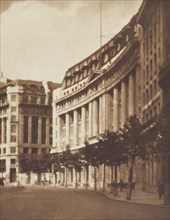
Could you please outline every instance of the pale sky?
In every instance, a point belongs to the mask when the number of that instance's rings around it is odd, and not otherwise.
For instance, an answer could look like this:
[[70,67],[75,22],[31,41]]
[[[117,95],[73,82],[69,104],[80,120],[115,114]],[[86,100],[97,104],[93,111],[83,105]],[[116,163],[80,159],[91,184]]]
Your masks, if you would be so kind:
[[[100,47],[100,6],[99,1],[74,1],[38,0],[26,1],[28,0],[14,1],[1,0],[1,18],[0,22],[1,30],[0,53],[1,51],[0,64],[0,68],[5,77],[12,79],[48,80],[60,83],[62,81],[66,71],[69,68],[88,56]],[[105,0],[102,3],[102,35],[110,35],[109,38],[103,37],[103,44],[111,38],[125,26],[130,20],[132,16],[136,14],[143,0],[113,0],[109,1]]]

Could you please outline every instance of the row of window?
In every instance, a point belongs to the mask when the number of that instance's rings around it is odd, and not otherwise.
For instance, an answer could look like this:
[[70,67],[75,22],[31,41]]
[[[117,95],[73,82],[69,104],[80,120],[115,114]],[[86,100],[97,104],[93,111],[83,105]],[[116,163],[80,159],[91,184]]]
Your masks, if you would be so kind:
[[145,106],[151,99],[152,101],[152,99],[157,93],[159,88],[158,85],[157,80],[153,80],[155,81],[147,87],[149,88],[145,89],[145,91],[143,93],[143,102]]
[[[10,152],[11,154],[15,154],[16,152],[16,147],[10,147]],[[6,148],[4,147],[5,148],[0,148],[0,154],[6,154],[7,152],[6,153]]]
[[147,122],[155,116],[160,112],[160,107],[161,109],[160,105],[160,101],[157,105],[155,105],[151,108],[147,110],[144,114],[143,118],[143,122],[146,123]]
[[23,153],[26,154],[38,154],[49,153],[50,149],[45,148],[41,148],[31,147],[33,148],[24,147],[23,149]]

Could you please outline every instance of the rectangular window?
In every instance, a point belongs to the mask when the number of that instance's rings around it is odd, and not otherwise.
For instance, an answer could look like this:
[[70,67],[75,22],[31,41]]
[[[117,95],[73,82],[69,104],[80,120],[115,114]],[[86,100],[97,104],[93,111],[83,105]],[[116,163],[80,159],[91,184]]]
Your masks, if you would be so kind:
[[28,103],[28,96],[23,96],[23,101],[24,103]]
[[11,112],[16,112],[16,107],[14,106],[11,107]]
[[42,135],[41,140],[42,144],[45,144],[46,142],[46,118],[42,118],[42,129],[41,133]]
[[36,104],[37,104],[37,97],[31,97],[31,103]]
[[6,148],[3,148],[3,154],[6,154]]
[[16,115],[12,115],[11,118],[11,122],[16,122]]
[[6,172],[6,161],[7,160],[4,159],[0,160],[0,172]]
[[43,105],[45,104],[45,98],[43,97],[44,98],[40,98],[40,104]]
[[28,118],[29,120],[28,116],[24,116],[24,143],[28,143]]
[[38,148],[32,148],[32,154],[38,154]]
[[16,133],[16,124],[11,124],[11,133]]
[[10,153],[16,153],[16,147],[11,147],[10,149]]
[[16,164],[16,159],[12,159],[10,160],[11,164]]
[[12,143],[16,142],[16,135],[11,135],[11,141]]
[[38,142],[38,117],[32,117],[32,143],[37,144]]
[[16,101],[16,95],[11,95],[11,101],[14,102]]
[[23,149],[23,153],[26,154],[28,154],[28,149],[30,148],[24,147]]

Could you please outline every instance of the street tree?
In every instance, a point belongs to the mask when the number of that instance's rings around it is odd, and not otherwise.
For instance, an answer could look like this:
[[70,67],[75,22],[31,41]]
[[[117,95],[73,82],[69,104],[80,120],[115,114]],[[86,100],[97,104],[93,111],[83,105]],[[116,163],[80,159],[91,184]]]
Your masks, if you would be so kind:
[[89,169],[89,165],[93,167],[94,169],[94,190],[97,190],[96,170],[99,165],[103,164],[103,153],[102,149],[98,143],[92,145],[88,142],[86,141],[83,148],[81,150],[81,159],[83,162],[86,168],[86,187],[88,187],[88,183]]
[[25,155],[27,154],[22,154],[20,155],[19,156],[19,165],[21,169],[21,172],[24,172],[28,174],[29,179],[30,181],[30,173],[33,172],[38,174],[38,182],[40,182],[41,177],[41,173],[46,172],[51,169],[52,162],[51,161],[51,155],[49,154],[43,154],[39,155],[35,154]]
[[135,114],[134,116],[130,116],[126,123],[125,123],[123,127],[120,131],[120,136],[122,140],[122,142],[124,146],[124,150],[125,154],[129,160],[130,160],[131,164],[129,172],[129,181],[128,179],[129,185],[129,192],[127,196],[128,201],[129,200],[131,199],[132,191],[133,174],[135,161],[138,156],[138,158],[142,158],[144,159],[146,155],[146,149],[142,139],[143,135],[143,128],[141,123],[139,119]]
[[[118,133],[111,131],[107,130],[100,136],[99,141],[99,145],[104,147],[103,148],[102,150],[103,152],[103,160],[104,164],[110,166],[111,170],[111,194],[112,192],[112,186],[114,185],[114,194],[116,197],[118,192],[117,189],[117,167],[123,163],[127,162],[127,158],[124,153],[124,150],[122,142]],[[104,181],[103,186],[105,186],[105,174],[104,175]],[[115,174],[114,179],[114,184],[113,182],[113,173]],[[113,167],[115,168],[115,172],[113,172]],[[105,169],[104,168],[104,173],[105,173]],[[104,188],[103,190],[105,190]]]
[[81,170],[81,166],[82,164],[80,160],[79,161],[80,157],[79,152],[71,152],[70,147],[71,146],[67,145],[66,150],[62,152],[60,156],[61,156],[60,162],[64,167],[65,165],[65,187],[67,187],[67,173],[68,167],[73,167],[75,170],[75,185],[76,189],[78,187],[77,178],[77,172],[80,172]]

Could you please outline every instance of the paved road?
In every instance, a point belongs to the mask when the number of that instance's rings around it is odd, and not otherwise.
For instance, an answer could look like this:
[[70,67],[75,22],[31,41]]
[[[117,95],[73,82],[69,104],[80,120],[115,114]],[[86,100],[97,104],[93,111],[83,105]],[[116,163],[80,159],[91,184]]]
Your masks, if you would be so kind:
[[131,220],[151,220],[155,219],[160,220],[170,220],[170,214],[167,208],[141,205],[114,201],[108,198],[104,195],[91,191],[68,189],[63,189],[42,187],[40,188],[33,188],[19,189],[15,188],[7,189],[0,189],[0,220],[47,220],[62,219],[66,220],[77,219],[85,220],[86,219],[95,220],[99,219],[105,220],[109,219],[122,220],[126,219]]

